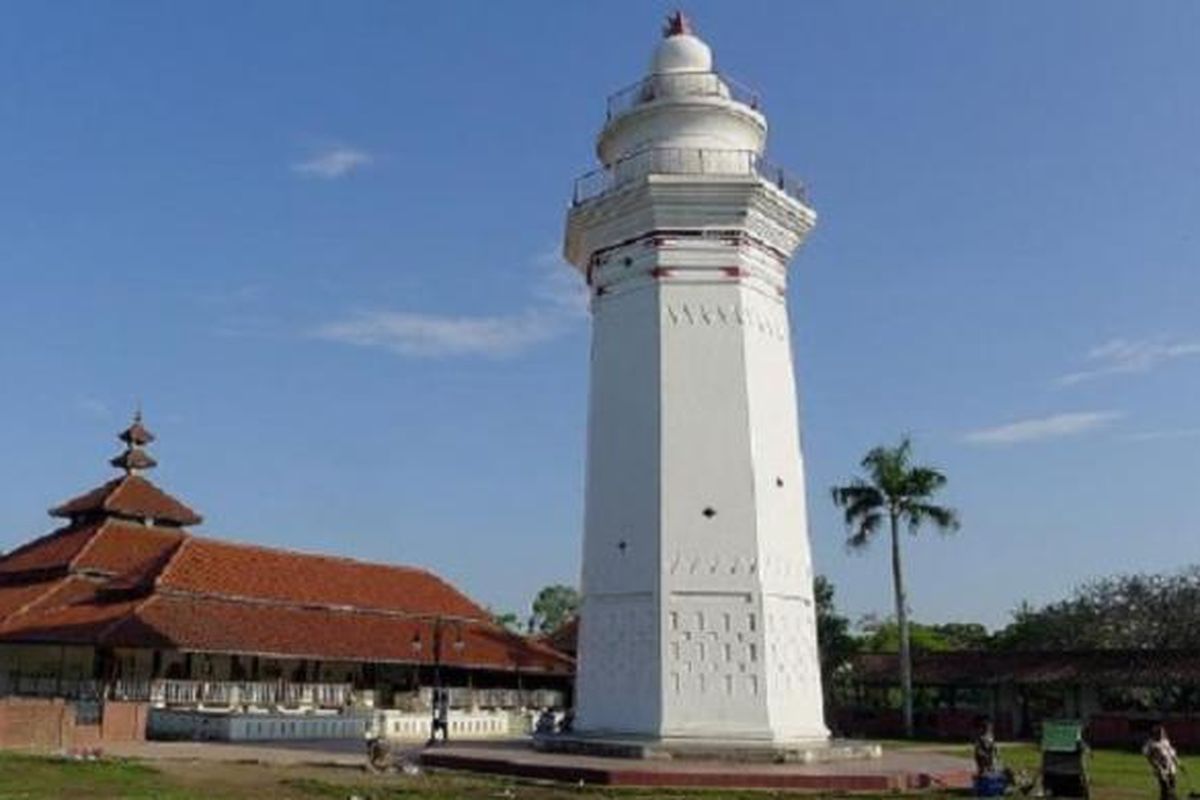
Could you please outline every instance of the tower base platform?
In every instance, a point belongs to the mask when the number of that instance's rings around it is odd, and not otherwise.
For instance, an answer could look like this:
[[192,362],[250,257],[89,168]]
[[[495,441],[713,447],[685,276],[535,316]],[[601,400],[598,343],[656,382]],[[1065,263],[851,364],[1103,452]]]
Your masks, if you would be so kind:
[[890,750],[875,757],[853,757],[840,760],[774,763],[766,760],[738,760],[702,757],[694,750],[687,756],[620,756],[536,750],[528,740],[490,743],[453,743],[424,750],[420,757],[423,766],[577,784],[625,786],[789,789],[796,790],[886,792],[941,788],[969,788],[974,765],[966,759],[925,751]]
[[875,743],[850,740],[818,740],[787,742],[733,738],[728,739],[677,737],[659,738],[578,734],[534,736],[533,748],[540,752],[598,756],[610,758],[653,760],[696,760],[753,763],[797,763],[808,764],[880,758],[882,754],[881,746]]

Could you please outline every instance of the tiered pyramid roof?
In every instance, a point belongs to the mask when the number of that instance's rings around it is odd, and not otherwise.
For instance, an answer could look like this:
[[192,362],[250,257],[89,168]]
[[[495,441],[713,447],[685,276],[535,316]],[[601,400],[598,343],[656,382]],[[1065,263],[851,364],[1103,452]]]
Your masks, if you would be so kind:
[[[82,644],[375,662],[432,662],[433,627],[450,623],[454,643],[437,655],[444,665],[566,674],[572,669],[572,659],[544,644],[512,633],[495,624],[487,611],[442,579],[425,570],[243,544],[194,535],[183,528],[199,523],[202,517],[137,473],[142,467],[120,465],[127,473],[50,511],[70,521],[66,526],[0,557],[0,642]],[[121,436],[131,454],[154,439],[138,418]]]

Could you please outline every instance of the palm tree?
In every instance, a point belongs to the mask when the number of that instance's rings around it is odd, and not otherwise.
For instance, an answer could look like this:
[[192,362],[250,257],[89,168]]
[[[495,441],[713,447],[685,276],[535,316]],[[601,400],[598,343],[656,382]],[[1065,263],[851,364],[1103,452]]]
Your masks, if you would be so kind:
[[881,446],[873,448],[860,463],[868,478],[855,477],[848,485],[832,488],[833,502],[844,511],[845,523],[849,534],[847,544],[852,549],[860,549],[868,545],[885,521],[890,524],[892,564],[895,604],[900,640],[900,669],[905,735],[913,736],[913,707],[912,670],[906,594],[904,584],[899,529],[903,522],[914,536],[924,523],[932,524],[940,533],[951,533],[959,528],[958,514],[952,509],[934,504],[929,500],[948,480],[938,469],[911,464],[911,440],[906,436],[895,448]]

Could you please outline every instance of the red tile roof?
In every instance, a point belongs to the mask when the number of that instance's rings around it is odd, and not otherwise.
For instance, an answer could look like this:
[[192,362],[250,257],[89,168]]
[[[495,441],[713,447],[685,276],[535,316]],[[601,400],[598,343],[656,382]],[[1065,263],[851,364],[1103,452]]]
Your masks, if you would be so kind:
[[[93,596],[86,600],[60,605],[18,615],[0,624],[0,641],[31,643],[82,644],[106,645],[105,634],[130,614],[143,599],[132,598],[111,602],[100,602]],[[158,647],[162,644],[145,643],[135,646]]]
[[[0,641],[76,643],[370,661],[431,662],[435,627],[444,632],[441,662],[504,670],[570,671],[572,660],[543,643],[512,634],[495,624],[488,612],[442,579],[425,570],[273,549],[194,536],[182,529],[201,522],[200,515],[138,474],[126,474],[51,510],[52,515],[69,519],[72,524],[0,557]],[[139,448],[155,438],[141,423],[140,414],[120,437],[128,449],[111,462],[131,473],[154,466],[154,459]]]
[[148,518],[181,526],[197,525],[202,521],[202,517],[187,506],[162,490],[146,478],[136,475],[126,475],[112,480],[85,494],[72,499],[50,510],[52,516],[74,519],[99,514],[113,514],[135,519]]
[[113,519],[64,528],[29,543],[0,558],[0,582],[7,576],[21,575],[25,581],[35,574],[43,576],[74,571],[122,575],[160,559],[181,542],[187,534],[176,528],[156,528]]
[[[425,570],[287,551],[198,537],[174,528],[163,529],[117,520],[61,530],[0,559],[0,641],[75,643],[364,661],[431,662],[435,620],[442,619],[442,663],[492,669],[566,673],[572,669],[571,659],[542,643],[506,632],[492,621],[489,613],[449,584]],[[49,568],[59,571],[57,578],[34,580]]]
[[92,491],[72,499],[50,510],[52,516],[74,519],[91,514],[113,514],[135,519],[148,518],[181,526],[197,525],[202,521],[202,517],[187,506],[162,490],[147,479],[138,475],[127,475],[112,480]]
[[63,571],[67,569],[70,563],[87,544],[93,535],[100,527],[100,523],[62,528],[19,547],[0,558],[0,575],[22,573]]
[[41,598],[57,589],[62,582],[58,578],[48,580],[9,584],[0,583],[0,618],[5,618],[23,610]]
[[441,579],[425,570],[267,548],[192,536],[159,577],[159,587],[183,593],[196,593],[229,598],[249,598],[316,606],[346,607],[407,612],[413,614],[436,614],[479,619],[489,618],[488,613]]
[[[0,631],[19,625],[25,620],[42,617],[45,613],[67,608],[83,607],[102,601],[106,590],[102,582],[86,577],[69,576],[20,587],[13,585],[0,587],[0,595],[4,609],[0,621]],[[18,598],[24,600],[19,606],[13,601]],[[18,588],[27,589],[22,593],[16,592]]]
[[[145,646],[147,641],[157,642],[156,646],[203,652],[227,652],[351,661],[433,663],[433,620],[376,612],[259,604],[158,593],[115,626],[105,640],[113,646]],[[548,672],[569,672],[572,662],[548,648],[540,647],[486,622],[456,624],[442,623],[441,664],[446,665]]]
[[104,523],[72,562],[72,569],[79,571],[127,577],[132,574],[143,575],[149,572],[157,574],[169,556],[188,538],[188,534],[176,528],[156,528],[110,520]]

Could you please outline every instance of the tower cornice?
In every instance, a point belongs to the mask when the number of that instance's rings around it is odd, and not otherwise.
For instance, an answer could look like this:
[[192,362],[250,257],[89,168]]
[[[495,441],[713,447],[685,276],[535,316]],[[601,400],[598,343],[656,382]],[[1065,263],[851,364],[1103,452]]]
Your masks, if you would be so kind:
[[567,260],[586,274],[590,271],[594,255],[620,243],[635,239],[657,229],[743,230],[755,236],[787,262],[816,223],[816,212],[764,179],[747,176],[707,176],[654,174],[597,200],[574,207],[568,215],[565,253]]

